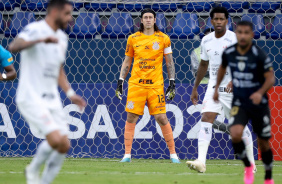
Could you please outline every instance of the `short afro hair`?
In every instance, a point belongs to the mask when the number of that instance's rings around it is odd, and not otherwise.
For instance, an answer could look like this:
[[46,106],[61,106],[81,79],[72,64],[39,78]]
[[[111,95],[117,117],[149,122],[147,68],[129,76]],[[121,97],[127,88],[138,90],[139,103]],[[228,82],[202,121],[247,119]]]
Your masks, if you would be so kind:
[[210,11],[210,16],[212,20],[213,18],[215,13],[224,13],[227,20],[229,16],[229,14],[226,8],[225,7],[221,7],[219,6],[214,8],[213,8],[211,12]]

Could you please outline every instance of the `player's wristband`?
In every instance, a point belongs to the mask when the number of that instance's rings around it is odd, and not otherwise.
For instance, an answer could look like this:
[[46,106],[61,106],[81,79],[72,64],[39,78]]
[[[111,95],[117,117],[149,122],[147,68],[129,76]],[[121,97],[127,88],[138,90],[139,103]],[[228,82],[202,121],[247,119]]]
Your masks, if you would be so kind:
[[123,86],[124,80],[125,79],[120,78],[118,81],[118,86]]
[[7,79],[7,75],[4,73],[3,72],[2,77],[3,79]]
[[69,98],[73,97],[76,93],[75,92],[71,87],[66,93],[67,97]]
[[175,80],[174,79],[170,79],[169,82],[169,86],[175,86]]

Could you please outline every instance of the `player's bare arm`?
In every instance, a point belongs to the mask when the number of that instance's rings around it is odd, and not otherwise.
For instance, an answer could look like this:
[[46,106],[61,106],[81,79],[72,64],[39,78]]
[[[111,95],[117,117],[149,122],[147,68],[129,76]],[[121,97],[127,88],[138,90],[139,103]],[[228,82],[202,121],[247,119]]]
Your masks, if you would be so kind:
[[81,110],[86,106],[86,102],[85,101],[81,96],[77,95],[73,89],[71,87],[69,83],[64,70],[63,65],[62,65],[60,69],[60,72],[58,80],[59,85],[66,94],[74,104],[78,105]]
[[218,70],[217,79],[217,80],[215,88],[215,92],[213,98],[215,102],[218,102],[218,99],[219,95],[218,90],[219,86],[223,79],[226,72],[226,67],[225,67],[221,65],[220,66]]
[[14,80],[17,76],[16,70],[15,69],[13,65],[13,64],[6,67],[4,67],[4,68],[6,72],[5,74],[3,73],[2,75],[0,72],[0,79],[1,81]]
[[208,69],[209,62],[207,61],[201,60],[201,62],[200,62],[196,77],[194,85],[192,92],[191,97],[190,97],[193,104],[196,105],[197,105],[198,101],[198,94],[197,89],[201,81],[205,76]]
[[120,75],[118,82],[117,88],[116,91],[116,97],[120,99],[120,100],[122,99],[121,95],[123,94],[123,83],[125,79],[128,74],[131,67],[132,61],[133,58],[129,56],[125,56],[125,58],[122,65]]
[[172,54],[168,54],[166,55],[165,56],[165,57],[167,69],[169,81],[169,86],[166,91],[167,100],[172,100],[175,96],[175,65],[173,59]]
[[233,91],[233,84],[231,80],[227,85],[226,88],[226,92],[228,93],[232,93]]
[[275,78],[274,73],[273,71],[269,71],[265,73],[264,72],[265,81],[262,87],[257,91],[250,96],[251,101],[252,99],[253,104],[257,105],[261,103],[262,97],[275,83]]
[[31,47],[36,44],[39,43],[43,42],[48,43],[57,43],[58,41],[58,39],[53,37],[48,37],[44,39],[41,39],[33,41],[27,41],[21,38],[18,38],[18,37],[14,39],[10,44],[8,49],[9,51],[14,53],[19,52],[30,47]]

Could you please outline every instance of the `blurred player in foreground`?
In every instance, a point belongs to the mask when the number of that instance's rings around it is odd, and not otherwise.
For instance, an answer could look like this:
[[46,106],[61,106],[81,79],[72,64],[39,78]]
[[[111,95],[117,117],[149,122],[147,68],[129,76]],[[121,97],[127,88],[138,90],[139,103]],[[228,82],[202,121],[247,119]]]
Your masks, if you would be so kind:
[[[72,19],[72,5],[66,0],[51,0],[48,5],[47,14],[44,20],[27,25],[14,41],[9,46],[10,51],[15,52],[21,52],[21,60],[19,84],[17,91],[17,96],[16,100],[19,110],[28,123],[33,132],[37,132],[41,137],[46,138],[38,147],[36,154],[31,162],[25,169],[25,173],[28,184],[50,184],[59,172],[66,154],[70,147],[70,143],[67,136],[68,132],[68,128],[65,115],[57,86],[60,86],[73,103],[78,105],[81,110],[86,106],[86,102],[79,96],[75,94],[67,79],[63,68],[63,64],[66,58],[66,54],[68,42],[68,36],[60,29],[66,29],[68,24]],[[46,163],[41,179],[40,178],[40,166]]]
[[[216,117],[223,109],[225,115],[228,120],[233,96],[232,91],[232,87],[231,76],[228,70],[225,75],[224,80],[219,88],[220,96],[220,103],[215,103],[213,99],[214,90],[216,82],[217,72],[219,67],[221,63],[221,57],[222,53],[227,47],[236,43],[237,41],[235,33],[226,29],[226,26],[228,22],[228,17],[229,15],[227,9],[223,7],[216,7],[210,12],[211,22],[214,27],[215,31],[209,34],[202,39],[201,46],[201,62],[197,74],[193,90],[192,89],[191,100],[195,106],[198,102],[198,94],[197,89],[200,82],[206,74],[208,67],[210,68],[209,73],[210,78],[205,96],[203,100],[202,116],[201,121],[201,127],[198,135],[198,158],[194,161],[188,161],[186,162],[189,168],[195,170],[199,172],[206,172],[206,158],[208,149],[212,136],[212,127]],[[246,143],[247,147],[247,153],[252,163],[254,163],[253,148],[253,143],[252,136],[250,130],[246,127],[243,134],[243,139]]]
[[262,49],[252,42],[254,34],[253,29],[253,25],[251,22],[243,21],[237,24],[236,34],[238,43],[229,47],[223,52],[222,59],[222,63],[218,71],[218,74],[215,93],[213,98],[217,103],[219,100],[219,95],[218,90],[222,80],[226,72],[226,67],[230,66],[233,84],[233,93],[234,95],[232,103],[231,117],[229,121],[230,131],[234,152],[243,160],[245,167],[245,175],[244,180],[245,184],[252,184],[254,181],[254,176],[253,172],[254,165],[246,155],[245,144],[242,140],[243,131],[249,120],[251,120],[254,131],[258,137],[258,144],[261,151],[261,155],[265,168],[265,184],[274,184],[272,177],[273,155],[270,147],[269,140],[271,137],[271,132],[270,109],[269,111],[267,92],[275,83],[275,78],[271,60]]
[[15,79],[17,76],[17,74],[13,64],[14,62],[14,60],[10,52],[5,49],[0,45],[0,57],[1,67],[4,69],[6,73],[0,73],[0,80],[2,81],[6,81]]
[[163,70],[162,69],[163,57],[165,57],[169,80],[169,86],[166,92],[167,100],[172,100],[175,96],[175,68],[172,56],[171,42],[169,37],[160,31],[159,30],[156,24],[156,13],[151,9],[144,9],[141,14],[141,21],[140,30],[136,33],[129,36],[127,43],[124,62],[123,62],[116,92],[116,96],[121,100],[121,95],[123,92],[123,84],[130,69],[133,57],[134,59],[133,67],[129,81],[129,83],[126,109],[127,113],[127,117],[124,136],[125,146],[125,154],[121,162],[131,162],[131,151],[135,128],[136,123],[140,115],[143,115],[146,101],[147,103],[150,114],[153,115],[160,126],[164,137],[170,152],[170,158],[173,163],[180,163],[177,155],[175,151],[175,146],[172,129],[166,115],[164,88]]

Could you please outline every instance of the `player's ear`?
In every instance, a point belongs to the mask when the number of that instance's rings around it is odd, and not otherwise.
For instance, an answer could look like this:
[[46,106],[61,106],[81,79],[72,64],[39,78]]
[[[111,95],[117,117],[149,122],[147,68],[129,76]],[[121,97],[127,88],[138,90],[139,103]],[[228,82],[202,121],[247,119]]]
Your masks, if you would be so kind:
[[156,18],[154,18],[154,23],[156,23]]

